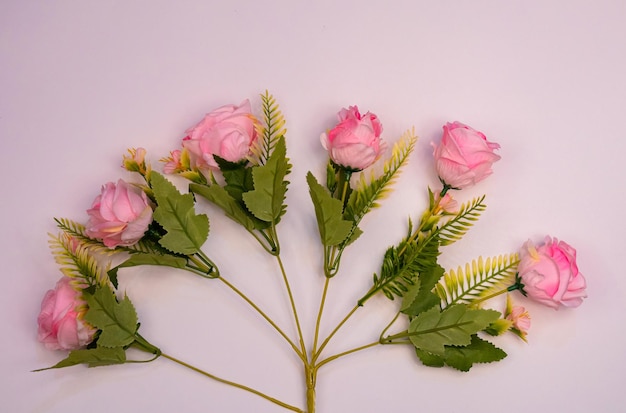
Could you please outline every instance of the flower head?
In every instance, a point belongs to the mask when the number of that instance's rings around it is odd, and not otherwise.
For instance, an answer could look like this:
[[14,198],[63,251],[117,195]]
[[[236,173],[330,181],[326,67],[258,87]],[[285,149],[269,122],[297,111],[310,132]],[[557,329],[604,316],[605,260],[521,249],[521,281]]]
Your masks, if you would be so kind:
[[484,179],[492,173],[491,165],[501,157],[493,152],[500,147],[497,143],[489,142],[484,134],[458,122],[444,124],[442,139],[440,145],[434,145],[434,155],[437,172],[444,184],[456,189],[466,188]]
[[506,320],[510,320],[511,324],[510,330],[515,334],[521,338],[522,340],[527,341],[526,338],[528,332],[530,328],[531,322],[530,316],[528,312],[524,307],[520,306],[514,306],[510,295],[507,295],[506,309],[504,315]]
[[251,112],[250,101],[244,100],[239,106],[231,105],[225,105],[209,113],[196,125],[186,131],[186,135],[183,141],[183,147],[189,151],[193,165],[201,169],[218,169],[218,165],[215,159],[214,155],[231,162],[237,163],[245,160],[249,156],[251,147],[257,139],[257,126],[258,122]]
[[131,185],[120,179],[116,184],[109,182],[102,187],[101,194],[96,197],[91,207],[87,212],[90,217],[86,227],[86,234],[90,237],[101,240],[106,246],[113,248],[119,245],[127,246],[135,244],[142,238],[152,221],[152,209],[145,193],[140,189]]
[[384,143],[381,139],[382,126],[377,116],[369,112],[363,115],[359,111],[357,106],[351,106],[347,109],[343,109],[338,113],[339,123],[327,133],[321,134],[321,141],[324,148],[328,150],[331,160],[336,164],[353,171],[363,170],[373,164],[380,156],[385,147]]
[[38,338],[48,349],[57,350],[74,350],[85,346],[91,342],[96,331],[91,325],[85,322],[82,318],[86,310],[86,303],[81,297],[81,293],[72,287],[70,277],[63,276],[57,283],[54,289],[48,291],[42,300],[41,309],[38,319]]
[[518,268],[519,277],[524,286],[523,291],[531,298],[543,304],[556,309],[561,306],[570,307],[578,307],[586,296],[586,281],[584,277],[579,271],[576,261],[576,250],[568,244],[555,238],[546,237],[543,245],[537,247],[529,240],[523,246],[520,252],[520,262]]

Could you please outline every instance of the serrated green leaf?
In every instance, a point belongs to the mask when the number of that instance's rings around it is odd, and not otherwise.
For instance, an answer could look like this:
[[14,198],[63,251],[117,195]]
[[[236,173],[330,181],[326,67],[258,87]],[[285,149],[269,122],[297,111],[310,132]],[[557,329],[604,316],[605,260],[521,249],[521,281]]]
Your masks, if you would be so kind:
[[349,234],[353,224],[352,222],[343,219],[343,207],[341,201],[332,197],[324,187],[318,183],[316,179],[310,171],[306,177],[309,187],[309,191],[314,207],[321,240],[324,246],[334,246],[339,244],[346,239]]
[[190,191],[205,198],[206,199],[222,209],[228,217],[241,225],[248,230],[251,231],[255,229],[255,223],[250,216],[248,211],[243,207],[223,188],[217,185],[205,186],[207,185],[191,184],[190,185]]
[[281,216],[285,213],[286,205],[284,204],[288,181],[284,180],[285,177],[290,171],[291,166],[286,157],[286,147],[284,137],[281,137],[277,142],[270,157],[265,165],[254,166],[252,169],[252,175],[254,183],[254,190],[248,191],[242,195],[243,200],[248,210],[257,218],[263,221],[277,223],[279,222]]
[[158,205],[153,214],[154,219],[168,232],[158,241],[163,247],[175,253],[189,255],[197,253],[208,238],[209,224],[208,217],[203,214],[196,214],[194,210],[194,199],[192,194],[181,194],[174,185],[158,173],[153,172],[150,182]]
[[410,340],[414,346],[434,354],[444,355],[445,345],[466,346],[470,344],[472,335],[488,326],[492,322],[499,318],[501,314],[495,310],[475,309],[468,309],[465,305],[458,304],[449,307],[442,311],[436,307],[420,314],[411,321],[408,331]]
[[118,285],[117,279],[118,269],[125,268],[143,265],[165,266],[174,268],[185,269],[186,267],[187,259],[185,258],[171,255],[149,254],[138,253],[130,256],[126,261],[108,271],[109,278],[116,289]]
[[[402,312],[410,316],[416,316],[440,303],[440,297],[431,291],[438,282],[445,270],[439,265],[435,261],[434,265],[428,267],[421,271],[417,279],[421,287],[416,293],[413,286],[405,296],[403,301]],[[407,297],[410,291],[411,297]]]
[[253,189],[252,168],[246,166],[244,162],[235,163],[227,161],[214,155],[214,157],[218,165],[226,183],[224,188],[237,202],[242,202],[242,194]]
[[437,367],[437,368],[445,366],[444,356],[436,355],[420,349],[419,348],[415,348],[416,355],[425,366],[432,367]]
[[126,363],[126,357],[125,350],[121,347],[110,348],[100,347],[95,347],[97,348],[76,350],[70,352],[67,358],[50,367],[36,370],[34,371],[40,371],[52,369],[68,367],[81,364],[87,364],[88,367],[94,367],[121,364]]
[[98,339],[98,346],[111,348],[116,347],[122,347],[128,345],[134,341],[137,329],[137,315],[133,305],[126,295],[119,303],[113,292],[107,288],[99,288],[92,294],[84,294],[88,309],[84,317],[87,322],[101,330],[101,333]]
[[476,335],[472,335],[470,344],[466,346],[454,346],[446,347],[444,356],[445,362],[449,366],[464,372],[469,371],[473,364],[478,363],[489,363],[501,360],[507,356],[506,352],[489,342],[480,338]]

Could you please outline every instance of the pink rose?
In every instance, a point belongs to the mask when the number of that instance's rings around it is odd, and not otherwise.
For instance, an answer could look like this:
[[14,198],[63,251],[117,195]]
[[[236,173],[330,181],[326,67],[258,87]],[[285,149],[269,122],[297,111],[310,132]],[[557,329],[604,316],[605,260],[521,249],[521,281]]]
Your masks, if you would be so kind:
[[113,248],[119,245],[126,246],[133,245],[141,239],[152,221],[152,209],[145,193],[140,189],[127,183],[121,179],[115,184],[109,182],[102,187],[101,194],[95,199],[91,208],[87,212],[90,217],[86,227],[86,232],[88,236],[102,241],[106,246]]
[[96,331],[92,326],[82,320],[82,316],[86,309],[86,303],[80,296],[80,292],[74,289],[70,284],[70,278],[65,276],[58,281],[54,290],[48,290],[42,301],[40,313],[38,317],[38,340],[44,344],[46,348],[53,350],[74,350],[85,346],[91,342]]
[[321,141],[324,148],[328,150],[330,157],[334,163],[348,169],[357,171],[362,170],[373,164],[380,156],[385,147],[383,142],[380,138],[382,131],[382,126],[376,115],[369,112],[361,116],[357,106],[351,106],[347,109],[343,109],[338,113],[339,123],[327,133],[321,134]]
[[251,113],[250,102],[245,99],[240,106],[230,105],[223,106],[209,113],[195,126],[186,131],[187,136],[183,140],[183,147],[189,151],[196,166],[200,168],[219,168],[212,155],[216,155],[230,162],[239,162],[247,158],[250,152],[250,148],[257,138],[257,133],[256,129],[257,121]]
[[524,244],[520,253],[520,262],[518,268],[519,276],[524,286],[523,290],[531,298],[541,303],[556,309],[560,306],[573,307],[578,307],[586,296],[586,283],[585,279],[578,269],[576,262],[576,250],[566,243],[546,236],[544,245],[537,247],[529,240]]
[[466,188],[484,179],[492,173],[491,165],[501,158],[493,152],[500,147],[497,143],[488,142],[485,135],[459,122],[445,124],[443,128],[443,136],[439,146],[434,145],[434,156],[438,175],[445,184],[456,189]]

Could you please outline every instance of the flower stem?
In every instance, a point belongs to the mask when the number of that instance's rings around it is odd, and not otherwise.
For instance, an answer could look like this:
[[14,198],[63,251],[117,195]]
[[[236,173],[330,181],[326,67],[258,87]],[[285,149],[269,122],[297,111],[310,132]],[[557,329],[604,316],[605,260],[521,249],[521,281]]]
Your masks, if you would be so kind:
[[269,323],[287,342],[293,349],[302,361],[306,361],[305,356],[297,346],[293,342],[272,319],[251,300],[242,292],[232,284],[222,277],[218,278],[229,288],[239,296],[247,303]]
[[301,354],[305,358],[307,353],[302,331],[295,303],[288,279],[280,254],[277,254],[276,257],[283,279],[288,295],[298,334],[300,346]]
[[316,353],[319,336],[319,332],[321,321],[328,289],[330,281],[330,278],[325,278],[324,286],[317,317],[316,321],[314,339],[312,351],[313,355]]
[[382,344],[379,340],[371,343],[354,348],[350,350],[339,353],[322,360],[315,366],[318,368],[330,362],[339,358],[359,351],[376,346],[377,345]]
[[319,357],[326,346],[332,338],[337,332],[348,320],[360,307],[359,305],[355,305],[352,309],[342,320],[333,330],[329,335],[322,343],[318,350],[312,356],[312,362],[314,363]]
[[180,365],[190,369],[207,377],[224,384],[252,393],[265,399],[284,408],[295,412],[304,413],[301,409],[283,402],[264,393],[250,387],[218,377],[203,370],[164,353],[160,355]]

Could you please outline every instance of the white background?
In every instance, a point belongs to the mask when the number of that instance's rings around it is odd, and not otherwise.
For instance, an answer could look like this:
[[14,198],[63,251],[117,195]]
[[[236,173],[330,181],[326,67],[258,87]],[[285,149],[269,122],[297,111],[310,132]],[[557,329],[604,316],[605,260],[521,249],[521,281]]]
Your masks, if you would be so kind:
[[[488,210],[464,240],[445,250],[441,260],[449,269],[476,257],[515,252],[528,237],[538,243],[548,233],[568,242],[579,251],[579,267],[588,280],[588,298],[579,309],[554,311],[517,297],[532,313],[529,345],[512,336],[495,339],[510,355],[498,364],[477,366],[469,373],[422,367],[409,347],[377,347],[341,359],[321,369],[318,381],[319,413],[393,411],[438,412],[601,412],[624,412],[626,281],[624,274],[624,122],[626,105],[626,4],[622,1],[408,1],[404,2],[276,1],[3,1],[0,5],[0,117],[2,193],[1,242],[3,288],[0,294],[0,410],[7,412],[279,412],[283,410],[253,395],[210,381],[165,359],[151,363],[88,369],[81,366],[32,374],[31,370],[51,365],[63,358],[64,353],[47,351],[36,339],[36,320],[42,296],[60,276],[47,247],[47,233],[55,231],[53,216],[86,221],[86,210],[104,182],[131,177],[118,166],[127,147],[144,146],[157,170],[158,159],[179,146],[184,130],[216,107],[250,98],[256,111],[260,105],[258,94],[267,89],[276,97],[288,122],[288,153],[294,164],[288,196],[289,210],[279,228],[283,253],[307,339],[310,344],[322,284],[319,243],[304,178],[309,169],[322,178],[327,155],[319,144],[319,134],[334,125],[337,110],[354,103],[377,114],[384,124],[384,138],[391,143],[412,125],[421,139],[393,194],[363,221],[364,235],[345,255],[341,272],[332,282],[321,334],[326,335],[367,289],[385,248],[403,236],[407,217],[417,218],[425,205],[427,185],[437,187],[429,143],[439,139],[444,122],[458,120],[477,128],[503,147],[491,178],[455,196],[463,202],[486,192]],[[192,362],[219,376],[248,384],[292,404],[304,406],[302,367],[279,336],[219,282],[203,280],[187,273],[146,267],[121,274],[122,286],[137,306],[143,335],[166,352]],[[223,274],[267,310],[291,336],[296,334],[275,262],[219,211],[203,203],[199,209],[210,215],[212,231],[204,250],[219,264]],[[330,343],[328,355],[375,340],[397,305],[381,297],[371,300]]]

